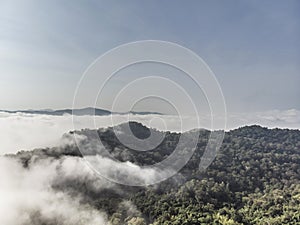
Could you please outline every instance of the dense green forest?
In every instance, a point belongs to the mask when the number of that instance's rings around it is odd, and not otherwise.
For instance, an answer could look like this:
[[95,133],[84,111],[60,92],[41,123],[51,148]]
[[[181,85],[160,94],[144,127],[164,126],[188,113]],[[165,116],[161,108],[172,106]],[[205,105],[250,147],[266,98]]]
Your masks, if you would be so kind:
[[[69,180],[67,185],[56,185],[52,187],[58,189],[68,188],[84,193],[87,197],[87,202],[94,207],[107,213],[110,224],[115,225],[127,224],[134,225],[142,225],[146,224],[161,225],[224,224],[228,225],[245,224],[300,224],[300,130],[269,129],[254,125],[241,128],[226,132],[222,146],[212,164],[205,170],[199,170],[199,163],[207,142],[210,132],[206,130],[201,130],[196,151],[184,168],[176,175],[163,182],[152,186],[142,187],[131,187],[118,185],[118,190],[111,189],[93,190],[87,184]],[[162,160],[171,154],[181,134],[177,133],[166,132],[164,141],[154,150],[143,152],[132,151],[120,143],[114,134],[113,129],[98,129],[98,135],[114,157],[121,161],[129,161],[139,165],[150,165]],[[72,145],[64,147],[63,151],[57,148],[39,149],[29,152],[22,151],[15,155],[7,156],[19,159],[25,168],[30,167],[37,159],[48,157],[56,159],[62,157],[81,157],[81,153]],[[149,129],[138,123],[131,123],[132,131],[140,138],[148,137]],[[88,129],[75,132],[81,134],[88,133]],[[134,206],[130,207],[123,206],[130,203]]]

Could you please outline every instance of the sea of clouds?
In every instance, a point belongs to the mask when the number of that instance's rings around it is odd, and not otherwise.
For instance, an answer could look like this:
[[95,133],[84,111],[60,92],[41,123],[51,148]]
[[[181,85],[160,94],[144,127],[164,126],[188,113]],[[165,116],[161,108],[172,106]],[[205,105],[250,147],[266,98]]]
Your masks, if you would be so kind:
[[[145,125],[163,130],[167,130],[179,132],[185,131],[199,127],[209,129],[211,129],[211,118],[208,116],[200,116],[200,123],[198,124],[196,118],[185,116],[181,117],[170,115],[114,115],[112,120],[111,116],[77,116],[72,121],[72,116],[67,114],[62,116],[41,115],[20,113],[12,113],[0,112],[0,126],[1,130],[0,141],[0,155],[8,153],[15,153],[21,150],[31,150],[35,148],[48,147],[57,146],[60,142],[63,134],[73,130],[77,130],[87,128],[93,129],[106,127],[120,124],[129,120],[141,122]],[[277,110],[253,113],[236,113],[227,115],[227,121],[226,130],[234,129],[243,126],[256,124],[272,128],[276,127],[283,128],[300,129],[300,110],[290,109],[292,110]],[[215,121],[217,129],[225,129],[221,120],[221,122]]]

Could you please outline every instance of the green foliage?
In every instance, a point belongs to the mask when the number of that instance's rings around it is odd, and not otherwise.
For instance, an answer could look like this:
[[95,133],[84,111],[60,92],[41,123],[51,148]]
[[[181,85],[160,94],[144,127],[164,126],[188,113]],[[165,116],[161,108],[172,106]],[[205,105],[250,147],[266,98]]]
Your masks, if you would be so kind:
[[[175,176],[157,185],[143,188],[136,188],[120,186],[118,190],[122,190],[122,195],[108,191],[95,194],[90,191],[89,196],[93,201],[93,206],[108,213],[111,225],[142,225],[146,224],[161,225],[190,225],[211,224],[216,225],[259,224],[263,225],[300,224],[300,131],[283,129],[269,129],[258,126],[247,126],[226,133],[222,146],[215,159],[206,171],[200,171],[198,167],[208,139],[210,131],[201,130],[197,147],[194,155],[183,169]],[[131,150],[122,145],[114,135],[112,129],[98,131],[99,136],[110,152],[120,161],[130,161],[139,165],[146,165],[153,164],[162,160],[172,153],[178,142],[181,134],[165,132],[165,139],[155,150],[144,152]],[[55,148],[46,150],[36,150],[35,154],[59,157]],[[133,124],[140,137],[147,137],[149,130],[137,124]],[[30,153],[21,152],[18,156],[26,167],[31,158]],[[69,146],[65,148],[66,155],[78,156],[78,148],[72,151]],[[136,208],[132,209],[128,202],[132,202]],[[186,149],[182,147],[183,154]],[[126,203],[119,203],[125,200]]]
[[[223,145],[215,160],[205,172],[200,172],[197,167],[206,141],[207,134],[203,133],[199,141],[199,148],[188,164],[180,172],[178,176],[159,185],[139,192],[132,197],[133,201],[144,214],[157,224],[238,224],[300,224],[300,184],[300,157],[300,131],[292,130],[268,129],[256,126],[242,128],[226,133]],[[178,182],[180,175],[184,175],[184,179]]]

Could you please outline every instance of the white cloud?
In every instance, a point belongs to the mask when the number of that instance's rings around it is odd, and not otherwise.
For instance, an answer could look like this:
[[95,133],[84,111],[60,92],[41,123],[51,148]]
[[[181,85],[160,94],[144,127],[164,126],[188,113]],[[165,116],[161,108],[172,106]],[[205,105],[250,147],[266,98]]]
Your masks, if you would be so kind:
[[[40,158],[33,154],[27,169],[23,167],[21,163],[15,159],[6,157],[0,157],[0,224],[11,225],[31,225],[50,224],[73,225],[103,225],[108,224],[108,217],[104,211],[94,208],[91,203],[96,199],[90,200],[91,193],[101,193],[102,190],[112,190],[122,196],[123,191],[115,184],[99,176],[91,170],[84,158],[66,156],[59,159],[47,158]],[[91,156],[101,164],[102,175],[115,173],[121,176],[129,176],[133,179],[143,179],[146,184],[157,175],[154,170],[149,169],[145,170],[128,162],[118,163],[108,159],[100,157]],[[131,216],[142,214],[129,202],[120,202],[119,206],[127,209],[127,214]]]
[[263,126],[269,127],[270,128],[274,128],[276,127],[281,128],[300,129],[300,111],[295,109],[291,109],[289,110],[273,110],[261,112],[251,113],[245,113],[233,114],[228,116],[228,124],[229,124],[228,128],[232,129],[238,127],[247,125],[256,124]]
[[106,183],[99,180],[87,169],[85,164],[74,158],[69,158],[62,161],[52,161],[48,159],[40,161],[27,170],[14,160],[0,157],[0,212],[0,224],[11,225],[25,225],[27,224],[38,225],[42,223],[41,221],[46,221],[65,225],[82,224],[102,225],[106,224],[106,215],[89,205],[81,203],[81,196],[72,196],[63,191],[56,191],[50,187],[54,182],[63,182],[68,179],[73,178],[79,181],[85,179],[85,181],[92,180],[96,188],[100,190]]
[[[56,146],[60,144],[62,135],[74,129],[71,115],[58,116],[38,115],[19,113],[8,113],[0,112],[0,125],[1,129],[0,142],[0,154],[10,153],[14,153],[21,150],[30,150],[34,148]],[[108,127],[109,126],[116,125],[129,120],[134,120],[142,123],[148,126],[155,127],[161,130],[184,131],[197,127],[197,122],[195,118],[186,117],[182,117],[183,125],[177,116],[167,115],[129,115],[116,115],[112,124],[111,116],[97,116],[94,118],[90,116],[79,116],[75,117],[75,129]],[[257,124],[269,127],[275,127],[300,129],[300,111],[295,109],[288,110],[277,110],[253,113],[232,113],[227,116],[228,121],[227,126],[227,130],[246,125]],[[211,120],[209,116],[200,116],[200,127],[209,129]],[[222,119],[216,120],[217,128],[222,129],[220,123]],[[153,120],[154,116],[159,119]]]

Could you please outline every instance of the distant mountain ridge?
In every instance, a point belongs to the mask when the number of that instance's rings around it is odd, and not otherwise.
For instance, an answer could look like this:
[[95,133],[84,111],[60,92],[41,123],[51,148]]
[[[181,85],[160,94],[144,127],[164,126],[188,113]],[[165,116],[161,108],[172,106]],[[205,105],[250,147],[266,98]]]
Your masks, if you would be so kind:
[[31,114],[48,115],[63,116],[61,115],[67,114],[80,116],[87,115],[93,115],[102,116],[114,114],[127,114],[129,113],[137,115],[146,115],[150,114],[163,115],[162,113],[156,112],[138,112],[134,111],[124,112],[112,112],[108,110],[100,109],[101,108],[85,107],[87,108],[75,109],[66,109],[54,110],[50,109],[40,110],[0,110],[0,112],[15,113],[24,113]]

